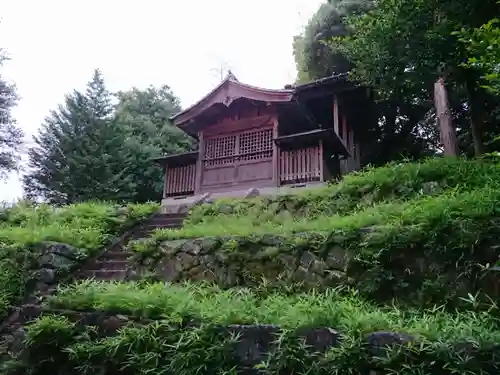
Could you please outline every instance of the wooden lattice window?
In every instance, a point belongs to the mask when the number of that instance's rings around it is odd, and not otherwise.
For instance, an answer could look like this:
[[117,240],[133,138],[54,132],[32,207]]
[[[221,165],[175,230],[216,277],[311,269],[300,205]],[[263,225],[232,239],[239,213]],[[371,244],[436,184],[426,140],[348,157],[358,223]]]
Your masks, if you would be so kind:
[[264,130],[254,131],[240,134],[239,139],[239,150],[240,160],[256,160],[261,159],[268,158],[272,157],[273,147],[273,129],[266,129]]
[[235,155],[236,139],[236,135],[232,135],[228,136],[209,139],[205,140],[205,160],[206,158],[205,164],[206,166],[219,165],[229,164],[233,162],[233,156]]

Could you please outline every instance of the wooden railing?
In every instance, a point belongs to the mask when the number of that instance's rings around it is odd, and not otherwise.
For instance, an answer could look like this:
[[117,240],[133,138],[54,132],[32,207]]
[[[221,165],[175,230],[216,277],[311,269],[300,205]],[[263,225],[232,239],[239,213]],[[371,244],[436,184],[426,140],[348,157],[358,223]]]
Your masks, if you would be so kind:
[[321,179],[321,162],[322,164],[321,150],[319,146],[313,147],[289,151],[280,151],[279,162],[279,170],[280,184],[300,183],[318,181]]
[[195,189],[196,169],[196,164],[184,165],[186,166],[173,167],[167,168],[165,182],[165,197],[184,195],[189,194],[193,194]]

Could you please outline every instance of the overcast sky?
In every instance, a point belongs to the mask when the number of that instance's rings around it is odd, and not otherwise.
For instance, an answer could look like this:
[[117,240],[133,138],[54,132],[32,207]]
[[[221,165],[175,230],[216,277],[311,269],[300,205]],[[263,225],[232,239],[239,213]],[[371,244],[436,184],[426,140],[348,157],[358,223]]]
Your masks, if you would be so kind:
[[[16,83],[21,100],[14,113],[19,125],[26,131],[28,143],[49,110],[62,101],[64,94],[74,89],[82,89],[91,77],[94,68],[100,68],[110,91],[125,90],[133,86],[141,87],[168,84],[180,98],[185,108],[206,94],[221,79],[214,70],[224,64],[228,65],[240,81],[265,88],[282,88],[285,84],[293,82],[296,74],[292,51],[293,36],[300,32],[307,21],[324,0],[143,0],[139,1],[127,0],[0,0],[0,47],[7,49],[12,60],[2,69],[3,76]],[[10,201],[23,195],[18,175],[13,175],[0,189],[0,200]]]

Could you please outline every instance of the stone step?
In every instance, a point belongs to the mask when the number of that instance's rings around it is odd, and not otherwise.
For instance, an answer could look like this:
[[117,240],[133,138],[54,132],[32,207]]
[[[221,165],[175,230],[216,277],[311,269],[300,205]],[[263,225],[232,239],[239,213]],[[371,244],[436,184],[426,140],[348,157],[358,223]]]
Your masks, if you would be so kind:
[[164,221],[158,220],[156,221],[149,221],[143,224],[141,227],[164,226],[182,226],[184,222],[180,221]]
[[142,228],[152,229],[161,228],[180,228],[183,226],[182,223],[169,223],[158,222],[154,223],[148,223],[143,225]]
[[127,251],[121,250],[112,250],[110,251],[104,252],[98,259],[99,261],[112,260],[127,260],[131,255],[132,257],[133,253]]
[[113,270],[102,269],[100,270],[84,270],[79,273],[77,277],[80,279],[87,279],[108,280],[123,280],[127,274],[127,269]]
[[112,259],[113,260],[105,259],[99,259],[90,267],[89,268],[97,270],[121,270],[126,269],[129,264],[129,260],[117,259],[118,260]]
[[153,227],[145,228],[141,228],[135,231],[134,234],[134,239],[137,239],[146,238],[150,237],[155,230],[162,230],[167,229],[172,230],[182,228],[182,226],[172,227],[165,227],[155,226]]
[[187,214],[161,214],[153,217],[149,220],[184,220],[187,216]]
[[172,215],[166,214],[162,215],[157,215],[153,217],[152,217],[148,220],[183,220],[188,216],[184,214],[179,214],[175,215],[171,214]]

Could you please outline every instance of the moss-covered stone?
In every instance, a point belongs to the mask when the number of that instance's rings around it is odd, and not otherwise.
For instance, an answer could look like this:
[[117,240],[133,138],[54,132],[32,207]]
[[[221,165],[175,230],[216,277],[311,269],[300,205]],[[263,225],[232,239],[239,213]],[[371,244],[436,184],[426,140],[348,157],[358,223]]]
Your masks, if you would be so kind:
[[[253,285],[262,278],[292,282],[302,282],[311,286],[349,285],[357,288],[363,295],[378,301],[389,301],[394,299],[417,306],[441,304],[454,306],[469,294],[486,296],[486,300],[500,295],[496,287],[500,276],[499,272],[486,272],[484,268],[498,262],[498,253],[495,246],[500,233],[500,223],[496,216],[494,197],[499,197],[496,191],[479,190],[475,192],[422,200],[421,204],[408,205],[399,217],[389,212],[390,223],[323,231],[294,232],[277,234],[268,233],[236,236],[219,236],[179,239],[174,241],[166,240],[161,234],[146,241],[138,248],[131,244],[136,253],[139,275],[147,271],[156,273],[165,280],[174,281],[208,279],[226,287],[237,285]],[[164,232],[168,239],[170,232]]]
[[340,275],[345,273],[348,257],[341,245],[332,243],[330,237],[322,233],[299,233],[292,237],[268,234],[259,236],[243,237],[203,238],[167,241],[151,245],[150,251],[137,253],[135,257],[138,265],[138,274],[153,271],[167,281],[198,280],[209,280],[228,287],[238,285],[250,285],[264,278],[272,280],[276,279],[311,283],[315,285],[327,285],[338,284]]

